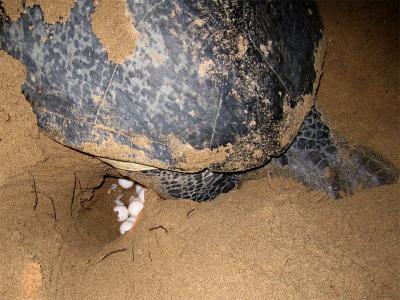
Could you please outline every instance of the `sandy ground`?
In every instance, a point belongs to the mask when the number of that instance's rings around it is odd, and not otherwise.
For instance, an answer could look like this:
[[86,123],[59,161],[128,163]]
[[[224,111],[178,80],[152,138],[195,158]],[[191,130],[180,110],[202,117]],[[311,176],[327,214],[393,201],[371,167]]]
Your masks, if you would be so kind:
[[[0,61],[0,299],[115,299],[123,297],[142,299],[333,299],[398,299],[400,292],[400,227],[400,184],[366,190],[340,201],[328,200],[325,195],[283,178],[268,178],[246,182],[241,188],[207,203],[161,200],[151,191],[146,191],[146,204],[141,221],[134,231],[122,237],[118,236],[118,224],[112,210],[113,200],[121,191],[108,191],[115,178],[102,179],[104,174],[114,175],[113,170],[95,159],[57,144],[38,131],[34,115],[19,89],[25,77],[24,67],[1,51]],[[329,43],[324,72],[319,92],[319,105],[336,134],[352,142],[365,144],[380,152],[400,168],[399,135],[400,131],[399,78],[399,2],[319,2]],[[125,199],[130,193],[123,191]]]

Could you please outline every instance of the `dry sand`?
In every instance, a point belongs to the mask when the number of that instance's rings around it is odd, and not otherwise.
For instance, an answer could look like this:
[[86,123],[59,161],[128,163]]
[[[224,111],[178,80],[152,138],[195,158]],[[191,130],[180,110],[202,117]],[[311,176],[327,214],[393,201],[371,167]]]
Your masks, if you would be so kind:
[[[39,132],[32,110],[20,92],[26,70],[17,62],[1,51],[0,58],[0,299],[116,299],[121,297],[143,299],[298,299],[313,298],[326,299],[339,298],[398,299],[400,294],[400,234],[399,223],[400,209],[399,184],[362,191],[341,201],[328,200],[325,195],[283,178],[267,178],[247,182],[239,189],[208,203],[197,203],[189,201],[163,201],[150,191],[145,194],[147,200],[142,219],[135,231],[122,237],[118,237],[118,225],[112,211],[113,200],[119,191],[107,192],[114,179],[110,178],[103,182],[103,174],[114,174],[111,169],[95,159],[57,144]],[[399,2],[320,2],[328,40],[328,52],[319,93],[319,105],[336,133],[352,142],[365,144],[380,152],[400,167],[399,135],[400,131],[399,80]]]

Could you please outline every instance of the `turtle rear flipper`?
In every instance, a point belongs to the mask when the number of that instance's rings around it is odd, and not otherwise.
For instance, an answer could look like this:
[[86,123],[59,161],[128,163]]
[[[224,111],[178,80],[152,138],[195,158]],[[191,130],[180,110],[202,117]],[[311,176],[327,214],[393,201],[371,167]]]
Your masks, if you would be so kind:
[[353,193],[356,189],[363,188],[373,187],[396,182],[399,176],[399,171],[394,165],[377,153],[365,146],[357,145],[353,146],[344,142],[336,143],[331,134],[328,126],[321,119],[321,115],[314,107],[305,120],[300,130],[298,135],[292,144],[283,155],[273,160],[274,164],[283,167],[287,174],[311,187],[323,190],[329,194],[332,198],[339,198],[344,195]]
[[345,146],[348,153],[348,158],[341,158],[342,162],[338,169],[339,176],[343,190],[349,193],[360,187],[361,188],[373,187],[388,184],[394,183],[398,180],[399,172],[393,164],[384,158],[378,153],[377,153],[365,146],[359,145],[353,147]]

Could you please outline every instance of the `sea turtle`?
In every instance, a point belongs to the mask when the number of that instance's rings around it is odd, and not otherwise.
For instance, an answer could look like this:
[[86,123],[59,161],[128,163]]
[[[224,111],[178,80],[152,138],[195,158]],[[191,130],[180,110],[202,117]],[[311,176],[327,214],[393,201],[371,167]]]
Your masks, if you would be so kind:
[[0,14],[0,48],[21,61],[27,68],[27,77],[22,90],[37,117],[39,127],[53,139],[65,145],[98,157],[117,168],[122,174],[158,191],[164,197],[191,199],[201,201],[213,198],[236,187],[238,183],[266,166],[269,171],[282,171],[310,186],[321,189],[336,199],[358,187],[374,186],[397,181],[398,172],[393,165],[366,147],[355,147],[335,141],[315,105],[315,98],[321,74],[325,48],[323,29],[317,6],[313,1],[272,0],[268,1],[207,0],[193,1],[151,0],[122,2],[134,32],[135,46],[132,52],[121,61],[117,62],[110,59],[110,54],[94,30],[92,18],[98,4],[88,0],[76,0],[68,18],[52,24],[45,22],[41,6],[25,7],[18,20],[11,20],[3,7]]

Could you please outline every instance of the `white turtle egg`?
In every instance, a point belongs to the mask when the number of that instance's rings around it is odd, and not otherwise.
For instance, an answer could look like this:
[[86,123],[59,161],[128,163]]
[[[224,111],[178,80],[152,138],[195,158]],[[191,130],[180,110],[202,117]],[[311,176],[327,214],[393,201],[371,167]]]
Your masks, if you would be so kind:
[[139,201],[139,198],[134,196],[131,196],[128,201],[129,201],[129,203],[133,202],[134,201]]
[[145,190],[143,189],[141,190],[140,190],[138,194],[139,199],[143,204],[145,200],[144,198],[144,194]]
[[120,179],[122,178],[118,179],[118,183],[122,188],[127,189],[131,188],[134,184],[134,182],[130,180],[124,179]]
[[133,201],[129,204],[128,209],[130,216],[135,217],[137,217],[140,212],[143,208],[143,203],[140,201]]
[[120,222],[122,222],[126,220],[129,216],[129,212],[125,205],[119,205],[114,207],[113,211],[117,213],[119,223]]
[[132,227],[133,227],[134,223],[133,221],[129,221],[127,220],[122,223],[121,224],[119,230],[120,228],[120,234],[122,235],[129,231]]
[[143,186],[139,185],[141,184],[136,184],[135,186],[135,190],[138,195],[140,191],[144,189]]
[[134,222],[135,224],[136,218],[136,217],[131,216],[129,217],[128,217],[126,221]]

